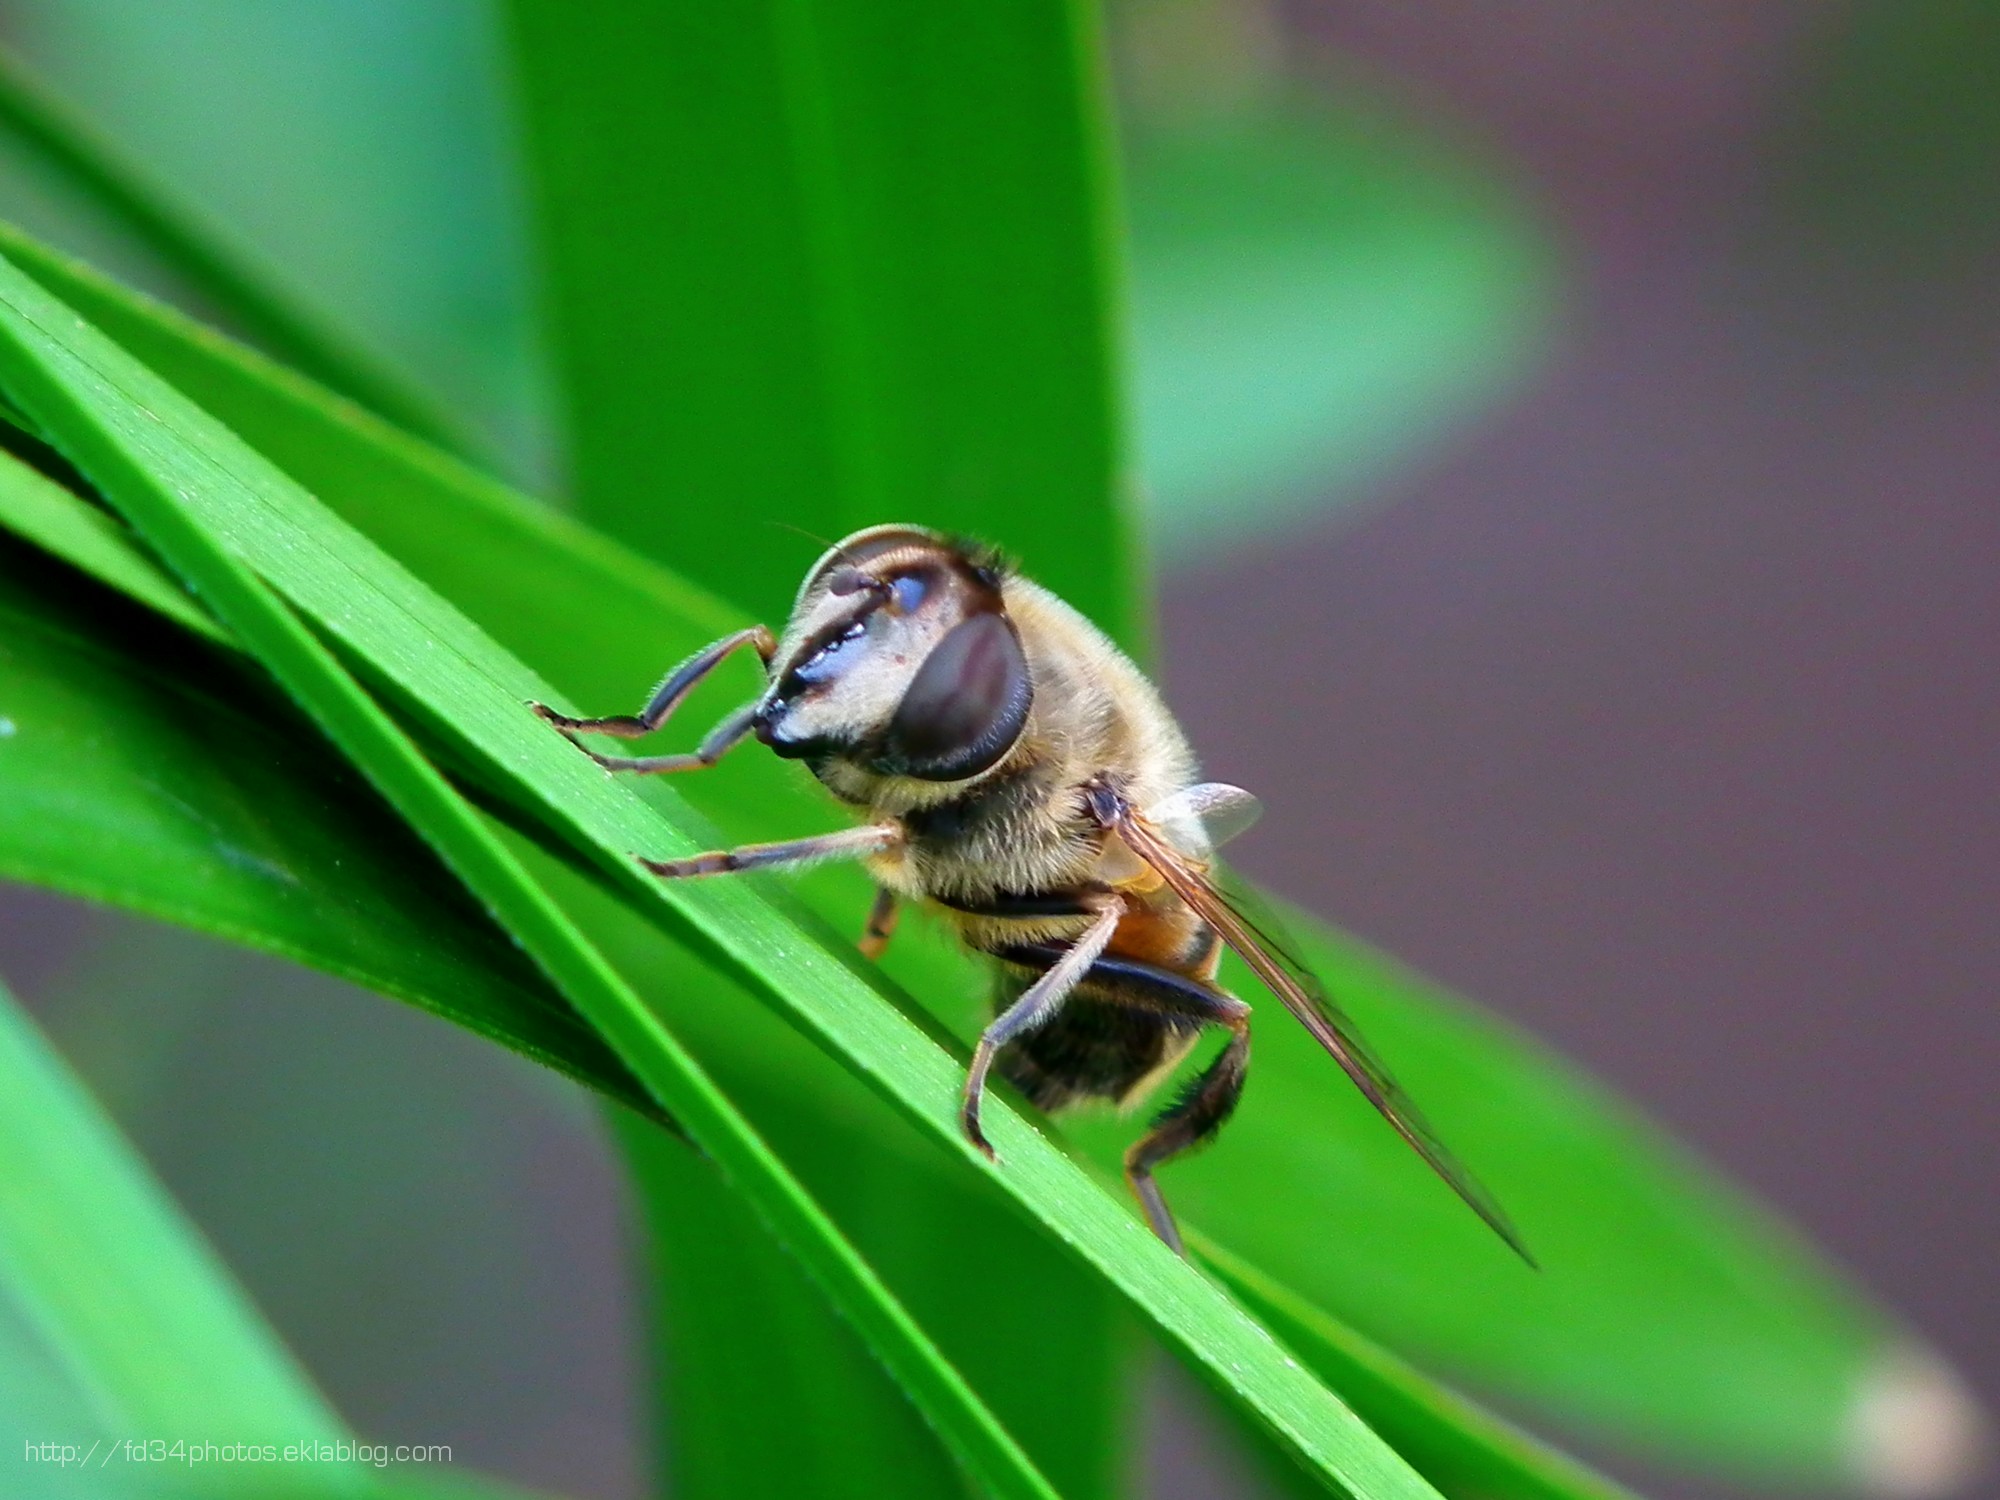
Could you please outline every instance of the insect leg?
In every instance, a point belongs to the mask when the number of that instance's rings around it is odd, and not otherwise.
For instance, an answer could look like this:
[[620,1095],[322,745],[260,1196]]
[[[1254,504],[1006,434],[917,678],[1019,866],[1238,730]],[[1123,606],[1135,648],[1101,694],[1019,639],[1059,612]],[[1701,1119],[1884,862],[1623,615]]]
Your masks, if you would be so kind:
[[662,774],[704,768],[714,765],[724,753],[742,741],[753,729],[758,705],[754,700],[723,719],[701,742],[695,752],[643,757],[604,756],[579,744],[580,749],[608,771],[644,774]]
[[803,865],[844,858],[858,858],[889,849],[905,836],[899,824],[865,825],[805,839],[745,846],[732,851],[715,851],[681,859],[661,861],[640,857],[639,862],[649,871],[663,878],[684,878],[713,875],[786,865]]
[[1211,1019],[1229,1027],[1233,1035],[1225,1048],[1175,1104],[1157,1118],[1151,1130],[1127,1151],[1124,1162],[1126,1178],[1157,1235],[1179,1255],[1186,1253],[1175,1221],[1153,1177],[1154,1169],[1171,1157],[1205,1141],[1227,1120],[1240,1098],[1245,1081],[1249,1052],[1249,1006],[1219,992]]
[[862,955],[872,961],[880,958],[894,933],[900,911],[899,898],[894,891],[886,887],[879,887],[866,920],[864,933],[858,945]]
[[727,657],[746,644],[752,645],[767,665],[776,648],[776,639],[767,627],[759,625],[732,634],[701,650],[666,676],[639,714],[598,718],[573,718],[539,703],[531,705],[537,714],[566,733],[586,732],[601,733],[620,738],[637,738],[658,729],[693,689]]
[[1059,955],[1040,977],[1004,1012],[987,1027],[976,1047],[964,1085],[961,1120],[967,1138],[990,1159],[998,1159],[980,1129],[980,1110],[985,1082],[997,1051],[1010,1041],[1052,1019],[1065,999],[1095,963],[1110,941],[1126,906],[1121,897],[1107,893],[1089,898],[1096,916],[1091,926]]

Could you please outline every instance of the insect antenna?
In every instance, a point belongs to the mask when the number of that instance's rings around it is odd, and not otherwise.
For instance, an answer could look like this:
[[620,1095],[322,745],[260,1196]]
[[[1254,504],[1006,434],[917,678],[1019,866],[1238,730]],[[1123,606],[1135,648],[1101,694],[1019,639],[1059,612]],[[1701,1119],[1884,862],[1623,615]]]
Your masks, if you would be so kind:
[[842,545],[806,528],[772,518],[764,518],[766,525],[790,531],[819,543],[841,560],[841,567],[826,576],[829,593],[842,596],[864,590],[878,597],[886,597],[890,590],[888,584],[861,569]]
[[845,556],[841,544],[809,529],[786,521],[766,517],[762,519],[764,524],[772,528],[786,530],[817,543],[827,550]]

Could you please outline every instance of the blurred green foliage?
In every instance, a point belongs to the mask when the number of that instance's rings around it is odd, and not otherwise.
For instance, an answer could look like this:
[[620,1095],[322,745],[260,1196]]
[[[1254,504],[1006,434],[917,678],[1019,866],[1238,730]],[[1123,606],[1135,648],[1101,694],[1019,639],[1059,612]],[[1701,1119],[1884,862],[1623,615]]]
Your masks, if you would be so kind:
[[[354,1440],[266,1328],[120,1135],[6,992],[0,989],[0,1148],[8,1167],[0,1182],[0,1266],[8,1312],[19,1312],[24,1327],[0,1313],[0,1381],[25,1401],[8,1414],[10,1426],[30,1412],[46,1423],[41,1441],[110,1445],[135,1436],[218,1434],[221,1441],[274,1446]],[[370,1486],[357,1465],[295,1463],[266,1469],[267,1482],[301,1497],[365,1496]],[[30,1484],[45,1483],[50,1494],[88,1494],[89,1479],[75,1469],[49,1476],[22,1460]],[[171,1489],[130,1464],[121,1462],[113,1483],[122,1491]],[[75,1391],[82,1411],[60,1412],[60,1391]]]
[[[468,425],[517,475],[546,478],[551,460],[546,391],[533,334],[521,192],[514,161],[501,36],[486,4],[348,0],[336,5],[187,0],[135,5],[117,0],[22,0],[8,8],[6,34],[42,78],[221,238],[221,249],[287,300],[325,315],[394,371],[405,372]],[[17,157],[16,174],[34,174],[31,227],[56,228],[67,243],[81,221],[98,245],[123,251],[113,267],[176,295],[189,290],[171,268],[115,232],[100,210]],[[235,309],[198,297],[196,306],[230,326]]]
[[[515,9],[543,66],[520,92],[531,121],[538,90],[567,90],[549,133],[512,127],[496,76],[507,38],[488,7],[350,0],[336,10],[195,0],[136,7],[105,0],[23,0],[13,30],[39,69],[170,187],[202,206],[250,261],[451,402],[516,475],[545,490],[556,465],[551,424],[568,426],[572,493],[611,501],[666,482],[703,495],[697,514],[725,515],[745,485],[766,513],[781,494],[852,495],[819,529],[841,532],[855,515],[906,514],[968,461],[929,426],[947,410],[925,394],[926,426],[835,441],[805,414],[828,367],[783,364],[786,341],[814,290],[801,254],[808,226],[848,267],[847,318],[904,306],[902,332],[839,380],[932,383],[944,368],[983,376],[970,401],[1065,367],[1061,354],[1021,349],[1019,367],[993,359],[1016,342],[1005,312],[1034,282],[981,283],[976,260],[901,255],[892,240],[931,225],[981,236],[969,191],[942,201],[894,185],[949,142],[902,139],[827,95],[819,124],[804,127],[769,95],[718,157],[704,152],[675,173],[652,150],[662,129],[699,129],[672,89],[628,90],[662,55],[624,21],[581,35],[560,25],[561,7]],[[1177,112],[1141,101],[1126,124],[1131,313],[1133,477],[1150,537],[1170,561],[1246,541],[1370,498],[1402,459],[1482,409],[1530,367],[1542,348],[1556,288],[1549,235],[1493,167],[1358,87],[1338,96],[1268,77],[1224,105]],[[593,195],[540,188],[549,228],[539,255],[561,286],[617,283],[620,297],[557,299],[549,313],[569,411],[552,414],[534,318],[521,168],[540,158],[619,189]],[[820,131],[828,178],[817,201],[749,196],[799,127]],[[603,375],[639,342],[672,347],[709,377],[673,394]],[[689,401],[706,388],[748,384],[787,419],[785,442]],[[707,86],[733,59],[698,28],[669,47],[685,81]],[[596,455],[627,433],[683,454],[669,473]],[[738,259],[780,223],[791,250],[750,277]],[[78,206],[64,198],[25,221],[73,238]],[[99,245],[123,274],[163,275],[107,235]],[[940,341],[938,316],[992,316]],[[885,74],[865,97],[910,97],[908,83]],[[969,166],[954,177],[991,195],[991,171]],[[657,294],[670,284],[712,289],[679,305]],[[782,568],[757,586],[759,598],[787,598]],[[1004,487],[984,502],[988,521],[1005,529]],[[1018,482],[1065,487],[1061,473],[1022,470]],[[188,59],[185,68],[149,67],[163,46]],[[623,257],[634,233],[654,239],[643,261]],[[558,70],[564,46],[603,49]],[[1077,399],[1046,389],[1051,421]],[[660,237],[684,212],[700,232]],[[762,295],[729,303],[738,276]],[[877,7],[877,33],[908,22]]]
[[[1782,122],[1777,199],[1793,232],[1810,236],[1810,253],[1843,259],[1873,272],[1898,271],[1905,276],[1989,274],[2000,239],[2000,71],[2000,8],[1951,0],[1867,0],[1826,19],[1808,56],[1808,68]],[[1809,249],[1795,237],[1786,246],[1795,254]]]
[[1399,466],[1510,388],[1539,354],[1554,295],[1553,254],[1541,230],[1501,182],[1386,112],[1376,114],[1293,87],[1221,113],[1135,128],[1129,173],[1134,336],[1134,408],[1151,528],[1167,561],[1199,561],[1208,553],[1369,501]]

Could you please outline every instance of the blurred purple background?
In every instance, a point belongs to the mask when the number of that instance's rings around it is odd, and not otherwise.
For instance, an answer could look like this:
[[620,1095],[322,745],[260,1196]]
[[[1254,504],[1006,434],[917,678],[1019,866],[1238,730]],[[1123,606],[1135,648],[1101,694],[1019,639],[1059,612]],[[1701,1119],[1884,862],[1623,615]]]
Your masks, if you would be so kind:
[[[1259,876],[1530,1027],[1601,1073],[1788,1213],[2000,1400],[2000,466],[2000,264],[1988,217],[2000,180],[1934,183],[1967,201],[1913,205],[1955,231],[1946,253],[1897,242],[1899,223],[1843,222],[1838,191],[1794,145],[1829,90],[1895,44],[1817,4],[1382,3],[1296,5],[1300,29],[1498,141],[1567,232],[1576,293],[1549,363],[1528,386],[1389,485],[1367,518],[1176,576],[1164,593],[1166,684],[1212,770],[1285,809],[1236,853]],[[1990,6],[1971,28],[1922,5],[1909,15],[2000,86],[2000,21]],[[1951,97],[1922,101],[1958,129]]]

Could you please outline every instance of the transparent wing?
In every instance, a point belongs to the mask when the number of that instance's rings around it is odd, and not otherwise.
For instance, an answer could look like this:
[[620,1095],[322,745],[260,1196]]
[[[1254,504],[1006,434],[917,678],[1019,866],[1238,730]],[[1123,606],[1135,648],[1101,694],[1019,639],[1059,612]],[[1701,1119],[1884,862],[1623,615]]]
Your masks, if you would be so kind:
[[1144,818],[1164,833],[1175,846],[1186,852],[1198,854],[1224,846],[1255,824],[1262,815],[1262,804],[1251,792],[1225,783],[1200,783],[1165,798],[1145,810]]
[[1159,825],[1138,813],[1108,788],[1093,790],[1092,807],[1100,822],[1118,833],[1133,854],[1155,870],[1169,887],[1233,949],[1329,1054],[1395,1130],[1502,1240],[1531,1266],[1537,1264],[1500,1204],[1444,1145],[1411,1100],[1366,1045],[1352,1021],[1327,997],[1317,978],[1295,956],[1272,915],[1239,887],[1226,896],[1215,884],[1207,867],[1183,854]]

